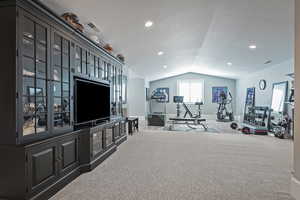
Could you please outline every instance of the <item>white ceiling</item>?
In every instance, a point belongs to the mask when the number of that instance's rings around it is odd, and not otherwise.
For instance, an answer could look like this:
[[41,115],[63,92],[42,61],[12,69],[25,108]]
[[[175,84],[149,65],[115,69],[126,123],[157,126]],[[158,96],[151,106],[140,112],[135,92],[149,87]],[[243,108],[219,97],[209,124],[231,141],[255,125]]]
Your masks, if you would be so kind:
[[[293,58],[294,28],[294,0],[120,0],[84,0],[41,0],[59,14],[68,11],[76,13],[79,17],[82,23],[93,22],[101,31],[103,38],[112,45],[115,50],[125,55],[127,64],[139,75],[152,80],[188,72],[194,72],[227,77],[238,79],[242,76],[265,68]],[[151,20],[155,23],[149,30],[143,26],[147,20]],[[251,44],[257,44],[257,50],[251,50],[247,47]],[[157,56],[158,51],[166,52],[163,56]],[[272,60],[271,64],[263,65],[268,60]],[[233,66],[228,66],[227,62],[232,62]],[[165,64],[168,68],[164,69]]]

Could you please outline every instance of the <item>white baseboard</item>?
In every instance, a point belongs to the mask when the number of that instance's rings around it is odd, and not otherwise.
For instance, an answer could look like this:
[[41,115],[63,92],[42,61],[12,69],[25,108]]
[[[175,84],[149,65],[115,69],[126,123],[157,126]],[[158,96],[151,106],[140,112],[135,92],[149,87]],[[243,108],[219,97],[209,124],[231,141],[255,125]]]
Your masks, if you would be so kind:
[[300,180],[297,180],[296,177],[292,176],[291,181],[291,194],[296,200],[300,200]]

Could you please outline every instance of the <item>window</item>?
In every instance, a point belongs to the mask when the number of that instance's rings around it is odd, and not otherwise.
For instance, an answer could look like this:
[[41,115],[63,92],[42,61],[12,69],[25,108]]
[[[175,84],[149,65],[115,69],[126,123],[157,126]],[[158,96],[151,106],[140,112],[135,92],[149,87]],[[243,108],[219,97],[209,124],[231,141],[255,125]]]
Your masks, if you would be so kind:
[[204,102],[204,82],[203,80],[195,79],[188,79],[184,80],[179,80],[178,83],[178,96],[184,96],[184,102],[188,103],[203,102]]

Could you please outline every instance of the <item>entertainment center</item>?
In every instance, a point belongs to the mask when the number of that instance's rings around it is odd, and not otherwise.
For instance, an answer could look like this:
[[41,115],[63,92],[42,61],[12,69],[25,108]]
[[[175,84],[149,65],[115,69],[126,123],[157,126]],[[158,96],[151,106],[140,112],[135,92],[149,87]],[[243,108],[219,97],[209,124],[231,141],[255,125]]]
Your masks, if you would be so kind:
[[81,174],[92,170],[115,151],[119,145],[127,139],[126,130],[126,120],[123,115],[122,106],[125,98],[123,89],[127,87],[124,78],[124,63],[119,60],[92,41],[79,31],[75,29],[38,1],[34,0],[5,0],[0,2],[0,15],[3,20],[2,25],[6,30],[0,32],[1,47],[0,90],[1,94],[0,103],[0,123],[1,127],[0,144],[0,199],[47,199]]

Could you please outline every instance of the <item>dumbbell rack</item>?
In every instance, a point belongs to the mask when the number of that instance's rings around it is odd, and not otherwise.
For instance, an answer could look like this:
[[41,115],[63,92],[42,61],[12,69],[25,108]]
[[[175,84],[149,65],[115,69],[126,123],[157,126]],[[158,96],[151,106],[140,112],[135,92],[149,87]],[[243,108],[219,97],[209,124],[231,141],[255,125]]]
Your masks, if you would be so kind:
[[254,107],[249,107],[247,113],[245,113],[243,125],[242,123],[243,129],[247,130],[248,132],[249,133],[259,135],[267,135],[268,133],[268,127],[266,122],[269,116],[268,111],[269,113],[269,109],[268,107],[260,106],[252,106]]

